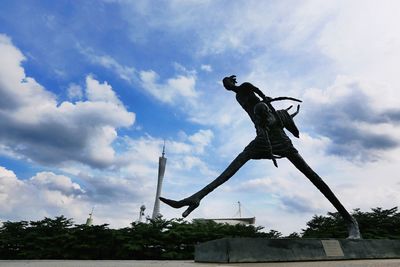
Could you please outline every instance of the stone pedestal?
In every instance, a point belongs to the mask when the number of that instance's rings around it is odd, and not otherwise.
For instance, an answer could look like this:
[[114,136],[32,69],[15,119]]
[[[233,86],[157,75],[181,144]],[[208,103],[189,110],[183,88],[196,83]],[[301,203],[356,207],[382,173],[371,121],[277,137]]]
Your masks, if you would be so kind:
[[400,240],[375,240],[327,239],[275,239],[253,238],[224,238],[203,243],[196,246],[195,251],[195,262],[215,262],[224,263],[247,262],[269,262],[292,261],[334,260],[363,259],[379,259],[400,258]]

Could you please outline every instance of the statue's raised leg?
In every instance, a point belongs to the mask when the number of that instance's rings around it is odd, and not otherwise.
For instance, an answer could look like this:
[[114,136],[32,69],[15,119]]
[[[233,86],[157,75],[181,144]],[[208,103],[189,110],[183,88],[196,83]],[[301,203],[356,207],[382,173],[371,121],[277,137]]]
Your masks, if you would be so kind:
[[228,180],[249,160],[251,159],[247,152],[241,152],[231,163],[224,171],[224,172],[213,181],[198,192],[187,198],[177,201],[160,197],[160,200],[166,204],[174,208],[180,208],[185,206],[189,206],[182,215],[183,217],[187,217],[191,212],[199,206],[201,200],[207,195],[215,189]]
[[313,171],[312,169],[298,153],[293,153],[286,157],[294,164],[294,166],[304,174],[321,192],[331,203],[337,210],[346,222],[348,229],[349,234],[348,238],[353,239],[360,239],[361,237],[357,221],[354,219],[340,202],[325,182],[320,178],[318,174]]

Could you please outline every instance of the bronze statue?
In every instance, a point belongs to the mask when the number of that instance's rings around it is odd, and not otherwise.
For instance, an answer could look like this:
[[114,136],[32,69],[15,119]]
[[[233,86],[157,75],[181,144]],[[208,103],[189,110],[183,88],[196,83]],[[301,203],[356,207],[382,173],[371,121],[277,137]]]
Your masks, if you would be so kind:
[[298,138],[299,132],[292,118],[299,112],[299,104],[295,113],[289,115],[288,111],[292,106],[287,109],[279,110],[275,110],[270,102],[287,99],[300,102],[300,100],[289,97],[285,97],[271,98],[264,95],[262,91],[250,83],[246,82],[237,87],[236,82],[236,75],[223,78],[223,84],[226,89],[235,93],[238,102],[250,117],[255,126],[257,135],[244,149],[217,178],[195,194],[181,200],[177,201],[160,197],[160,200],[174,208],[188,207],[181,216],[186,217],[195,209],[199,206],[201,200],[207,195],[219,186],[231,178],[244,164],[251,159],[271,159],[277,168],[276,158],[286,158],[311,181],[332,204],[338,211],[344,219],[347,225],[349,234],[348,238],[356,239],[360,239],[361,237],[357,221],[353,218],[337,198],[325,182],[311,168],[300,155],[283,129],[286,129]]

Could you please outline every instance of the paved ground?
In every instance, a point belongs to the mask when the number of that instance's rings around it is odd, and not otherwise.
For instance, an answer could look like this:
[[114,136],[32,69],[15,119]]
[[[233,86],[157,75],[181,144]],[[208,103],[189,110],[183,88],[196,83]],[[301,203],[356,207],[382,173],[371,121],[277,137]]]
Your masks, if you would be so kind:
[[392,260],[364,260],[342,261],[329,261],[307,262],[272,263],[249,263],[227,264],[203,263],[196,263],[192,261],[66,261],[52,260],[40,261],[42,260],[34,261],[0,261],[0,267],[126,267],[194,267],[400,267],[400,259],[396,259]]

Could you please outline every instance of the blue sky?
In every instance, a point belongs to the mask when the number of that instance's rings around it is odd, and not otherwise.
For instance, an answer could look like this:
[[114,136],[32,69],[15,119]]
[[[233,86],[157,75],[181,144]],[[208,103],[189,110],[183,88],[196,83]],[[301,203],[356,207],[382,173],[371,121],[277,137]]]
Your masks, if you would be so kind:
[[[215,178],[254,137],[254,128],[230,92],[222,89],[221,78],[236,73],[239,82],[249,81],[271,96],[292,96],[303,100],[300,114],[295,118],[302,135],[293,143],[303,156],[331,187],[348,209],[399,206],[399,178],[400,110],[398,106],[400,83],[398,79],[400,36],[397,29],[399,3],[395,1],[352,1],[202,1],[198,0],[144,1],[0,1],[0,220],[38,219],[63,214],[82,223],[95,205],[95,223],[108,223],[113,227],[124,227],[137,218],[140,205],[145,204],[149,215],[153,209],[158,159],[165,138],[168,159],[163,196],[179,199],[188,196]],[[256,216],[258,225],[288,233],[301,230],[313,214],[323,214],[334,209],[323,197],[291,164],[282,158],[277,169],[268,161],[251,161],[229,181],[202,201],[202,205],[188,218],[233,216],[240,200],[248,212],[245,216]],[[161,212],[166,218],[179,217],[182,211],[161,205]],[[287,107],[291,102],[277,103],[276,108]]]

